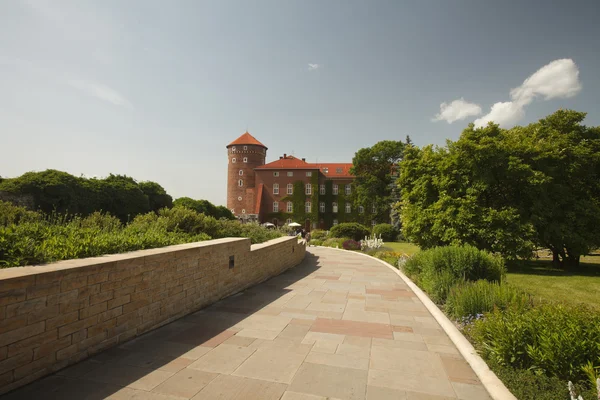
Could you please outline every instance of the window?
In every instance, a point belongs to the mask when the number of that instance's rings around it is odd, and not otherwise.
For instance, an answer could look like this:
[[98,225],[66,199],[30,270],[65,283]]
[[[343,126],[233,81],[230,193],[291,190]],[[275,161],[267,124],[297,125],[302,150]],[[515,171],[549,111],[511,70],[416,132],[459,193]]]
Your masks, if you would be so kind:
[[241,178],[238,182],[238,186],[242,187],[243,185],[243,181]]
[[374,220],[372,220],[371,223],[372,226],[375,226],[376,225],[376,221]]
[[324,202],[320,202],[319,205],[319,211],[322,213],[326,212],[325,211],[325,204]]
[[232,147],[232,151],[236,151],[236,147],[234,147],[236,146]]
[[346,184],[345,187],[345,193],[346,195],[350,195],[351,193],[351,184]]
[[326,186],[323,184],[321,184],[320,187],[320,193],[321,195],[325,195],[326,193]]
[[343,170],[342,168],[336,168],[336,174],[342,174]]
[[273,202],[273,212],[278,212],[279,210],[278,206],[278,202]]
[[351,213],[351,205],[350,203],[346,203],[345,206],[345,212],[347,213]]
[[307,171],[306,174],[307,177],[311,177],[312,175],[312,171]]
[[242,201],[242,197],[240,196],[236,199],[238,199],[238,201]]
[[338,186],[337,184],[333,184],[333,195],[338,195]]
[[336,226],[334,225],[338,225],[338,220],[336,219],[333,220],[333,225]]
[[333,202],[332,205],[332,209],[333,213],[337,213],[338,211],[338,206],[336,202]]
[[323,168],[323,170],[324,174],[328,174],[328,168]]
[[273,194],[279,194],[279,185],[278,183],[274,183],[273,186]]
[[246,157],[244,157],[243,160],[244,163],[247,163],[248,162],[248,158]]
[[243,170],[239,170],[239,175],[242,176],[243,174]]
[[364,214],[364,208],[363,206],[359,206],[358,208],[358,212],[362,214],[363,212]]
[[287,219],[286,222],[288,225],[292,223],[292,219]]
[[242,209],[242,213],[245,214],[246,213],[245,209]]
[[247,146],[243,146],[243,149],[246,150],[248,149]]
[[305,185],[305,194],[307,195],[311,195],[312,193],[312,185],[309,183]]
[[287,174],[288,177],[292,177],[293,175],[293,171],[288,171]]
[[375,214],[376,212],[376,206],[374,203],[372,206],[372,213]]
[[274,177],[279,177],[279,172],[278,171],[274,171],[273,174]]
[[289,195],[293,194],[293,184],[289,183],[291,184],[287,184],[287,194]]
[[310,213],[311,212],[312,206],[310,202],[306,202],[305,205],[305,211],[306,213]]
[[235,214],[235,209],[231,208],[233,209],[230,210],[232,214]]
[[236,158],[232,158],[232,163],[236,163]]
[[287,212],[289,213],[293,212],[293,203],[291,202],[287,202]]

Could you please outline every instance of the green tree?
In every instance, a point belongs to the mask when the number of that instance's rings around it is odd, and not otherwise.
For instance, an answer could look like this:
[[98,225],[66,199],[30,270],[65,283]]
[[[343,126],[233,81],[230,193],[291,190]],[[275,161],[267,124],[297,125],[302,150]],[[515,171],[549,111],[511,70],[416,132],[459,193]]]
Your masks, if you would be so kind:
[[388,221],[392,202],[393,184],[394,180],[392,176],[393,168],[402,158],[403,152],[405,145],[400,141],[385,140],[377,143],[373,146],[368,148],[363,148],[357,151],[353,159],[353,165],[350,171],[356,178],[354,182],[352,196],[355,207],[362,205],[367,209],[374,204],[376,208],[376,212],[375,219],[382,221]]
[[149,205],[151,211],[157,211],[163,208],[171,208],[173,205],[173,201],[171,196],[167,194],[165,190],[162,186],[155,182],[149,181],[143,181],[138,184],[143,193],[148,197]]

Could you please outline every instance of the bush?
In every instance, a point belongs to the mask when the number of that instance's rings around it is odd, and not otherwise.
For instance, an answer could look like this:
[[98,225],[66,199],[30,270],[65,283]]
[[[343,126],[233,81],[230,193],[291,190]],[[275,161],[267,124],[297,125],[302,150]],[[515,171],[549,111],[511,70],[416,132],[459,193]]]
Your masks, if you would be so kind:
[[509,285],[483,280],[459,284],[451,288],[446,302],[446,306],[445,310],[448,314],[456,319],[485,313],[495,309],[504,310],[511,307],[521,310],[529,308],[532,304],[530,296],[520,290]]
[[362,248],[361,247],[360,243],[354,240],[350,239],[343,242],[342,247],[347,250],[359,250]]
[[525,311],[509,309],[504,311],[496,310],[466,328],[466,332],[472,339],[484,358],[499,365],[520,369],[528,369],[550,376],[555,376],[565,381],[579,382],[587,379],[583,367],[590,362],[596,367],[600,367],[600,315],[585,306],[574,307],[558,304],[543,304]]
[[325,240],[328,236],[328,232],[323,230],[317,229],[310,231],[311,235],[311,241],[316,239],[317,240]]
[[387,242],[395,241],[399,233],[393,228],[391,224],[382,223],[374,226],[372,232],[373,234]]
[[336,238],[350,238],[358,241],[369,235],[370,231],[367,227],[358,223],[342,223],[332,227],[330,231],[330,236]]
[[405,262],[402,269],[418,285],[429,294],[433,301],[440,303],[444,303],[451,287],[458,283],[468,281],[475,281],[481,279],[496,282],[500,281],[505,271],[503,260],[487,252],[468,245],[463,246],[454,246],[438,247],[419,252]]
[[402,253],[391,251],[376,251],[371,254],[375,257],[380,259],[390,264],[395,267],[398,267],[398,261],[404,256]]
[[310,241],[310,245],[317,246],[322,246],[323,244],[323,240],[318,240],[320,239],[314,240],[311,239]]
[[343,243],[348,240],[350,239],[348,238],[337,238],[333,237],[327,239],[323,241],[322,245],[326,247],[343,248]]

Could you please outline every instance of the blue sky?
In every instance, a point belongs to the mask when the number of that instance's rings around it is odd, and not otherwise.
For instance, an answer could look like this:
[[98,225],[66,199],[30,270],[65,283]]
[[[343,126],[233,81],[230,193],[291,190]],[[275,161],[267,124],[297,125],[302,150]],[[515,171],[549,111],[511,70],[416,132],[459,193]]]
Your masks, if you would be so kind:
[[355,151],[385,139],[404,139],[408,133],[416,144],[443,144],[446,139],[456,139],[469,122],[497,117],[507,126],[532,122],[562,107],[588,112],[587,125],[600,125],[600,7],[596,1],[551,2],[534,0],[522,1],[397,1],[156,1],[17,0],[0,2],[0,175],[11,178],[30,170],[59,169],[76,175],[105,176],[112,172],[159,182],[174,197],[187,196],[224,204],[226,197],[226,145],[247,130],[269,147],[268,161],[286,153],[320,162],[350,162]]

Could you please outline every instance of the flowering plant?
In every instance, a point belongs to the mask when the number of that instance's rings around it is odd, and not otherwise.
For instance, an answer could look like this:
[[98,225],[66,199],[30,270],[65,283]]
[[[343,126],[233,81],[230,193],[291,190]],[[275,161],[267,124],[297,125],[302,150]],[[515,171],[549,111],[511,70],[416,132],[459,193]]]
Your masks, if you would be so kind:
[[381,234],[378,238],[374,233],[371,237],[365,236],[365,239],[360,242],[361,250],[366,251],[376,249],[378,249],[383,246],[384,242],[381,238]]

